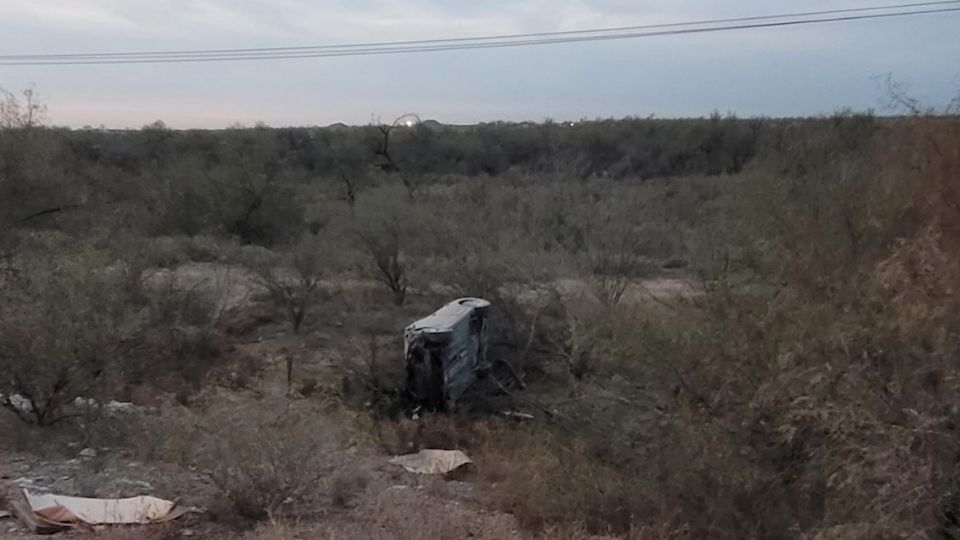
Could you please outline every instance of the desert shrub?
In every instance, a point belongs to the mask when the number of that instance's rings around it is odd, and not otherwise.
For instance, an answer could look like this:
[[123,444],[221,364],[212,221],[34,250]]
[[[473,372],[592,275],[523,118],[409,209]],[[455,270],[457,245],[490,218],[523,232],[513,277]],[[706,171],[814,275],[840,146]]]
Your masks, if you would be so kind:
[[255,129],[248,132],[236,130],[222,140],[223,144],[207,153],[193,151],[171,152],[175,136],[165,129],[145,129],[143,142],[146,155],[138,157],[146,163],[140,172],[141,182],[151,187],[139,196],[141,205],[149,212],[150,222],[147,231],[157,235],[195,235],[226,232],[246,244],[251,243],[270,246],[287,242],[299,236],[308,228],[308,213],[304,202],[307,192],[286,178],[283,166],[285,157]]
[[[571,404],[545,408],[557,441],[550,443],[538,431],[513,450],[503,440],[519,441],[522,436],[501,437],[486,450],[471,447],[479,468],[491,481],[511,484],[500,503],[529,527],[577,522],[591,531],[682,523],[691,536],[718,538],[791,538],[799,535],[846,538],[900,538],[920,529],[931,535],[953,535],[956,512],[954,446],[950,434],[955,417],[951,399],[953,343],[956,298],[953,292],[956,213],[947,209],[956,197],[952,180],[959,165],[956,124],[944,119],[918,119],[886,130],[857,119],[839,118],[831,130],[802,132],[818,140],[794,143],[811,149],[811,163],[792,162],[786,171],[760,166],[730,184],[737,213],[711,227],[694,232],[693,266],[709,284],[705,296],[661,306],[656,312],[623,305],[587,321],[598,367],[570,386]],[[523,455],[524,471],[509,469],[511,451]],[[562,326],[546,331],[560,345],[568,334]]]
[[469,450],[471,456],[477,463],[477,470],[486,480],[497,484],[496,497],[500,508],[513,514],[524,528],[536,531],[552,525],[582,526],[592,533],[623,533],[653,514],[655,492],[639,471],[628,472],[605,466],[592,456],[588,446],[580,442],[565,440],[536,430],[494,425],[481,428]]
[[253,532],[244,537],[248,540],[292,540],[302,538],[321,540],[333,540],[346,537],[376,540],[454,540],[466,537],[482,540],[593,540],[600,538],[607,540],[682,540],[690,537],[684,529],[667,525],[655,527],[641,527],[622,535],[610,535],[598,536],[587,532],[580,526],[562,527],[552,527],[540,533],[530,533],[514,530],[510,520],[500,516],[485,515],[486,520],[479,520],[474,516],[458,511],[436,510],[432,506],[420,509],[406,508],[396,508],[384,504],[377,507],[373,517],[359,522],[332,525],[311,525],[276,521],[262,525]]
[[111,422],[110,429],[115,431],[112,435],[111,445],[127,449],[136,459],[146,462],[159,462],[183,465],[194,465],[194,461],[204,441],[203,437],[206,427],[202,420],[198,411],[175,401],[171,395],[153,407],[140,409],[125,422]]
[[226,231],[245,243],[252,243],[269,246],[284,243],[296,238],[307,229],[307,212],[303,202],[304,194],[298,186],[284,178],[286,172],[284,167],[286,156],[276,150],[277,141],[261,136],[263,131],[259,128],[251,131],[237,130],[220,151],[217,166],[211,171],[210,176],[219,204],[219,221]]
[[211,180],[204,164],[197,158],[189,156],[179,159],[164,167],[146,171],[139,180],[151,188],[142,195],[142,204],[152,211],[145,231],[154,235],[196,235],[211,231],[217,224],[223,203],[222,195],[218,193],[217,186]]
[[9,271],[2,276],[4,301],[0,303],[0,355],[6,376],[1,389],[6,407],[31,422],[47,425],[82,412],[74,407],[75,398],[102,400],[122,398],[135,388],[147,386],[155,390],[180,392],[187,388],[198,389],[224,349],[219,327],[230,306],[224,301],[224,288],[203,282],[190,286],[177,282],[173,275],[146,277],[138,251],[122,254],[128,258],[116,259],[109,253],[77,248],[61,237],[32,235],[22,246]]
[[80,253],[75,255],[24,257],[15,262],[15,271],[3,277],[3,299],[0,303],[0,390],[0,403],[22,419],[43,426],[54,424],[65,418],[65,407],[79,397],[100,396],[108,388],[119,358],[131,347],[135,330],[128,305],[116,278],[94,254]]
[[[612,538],[618,538],[624,540],[682,540],[690,538],[689,531],[684,527],[668,523],[659,525],[635,527],[623,534]],[[550,527],[534,537],[538,540],[594,540],[598,536],[588,532],[583,526],[575,525],[571,526],[556,526]],[[605,534],[604,539],[610,536]]]
[[364,255],[360,269],[363,274],[383,284],[390,292],[395,305],[402,306],[405,302],[413,280],[431,249],[433,236],[437,227],[428,203],[421,198],[413,201],[402,195],[395,187],[369,191],[357,206],[352,233]]
[[309,229],[307,210],[301,201],[303,197],[296,189],[287,186],[263,187],[259,194],[252,194],[242,189],[242,200],[236,204],[236,208],[225,220],[227,231],[244,242],[259,244],[268,246],[279,245],[295,239],[301,234]]
[[[321,287],[321,276],[332,266],[329,262],[330,256],[325,246],[316,235],[307,235],[291,248],[289,252],[279,256],[266,250],[255,249],[247,250],[242,258],[245,265],[253,273],[255,282],[266,291],[274,308],[285,316],[295,334],[300,335],[302,327],[308,316],[313,316],[325,292]],[[288,393],[292,392],[295,355],[288,352],[286,356]]]
[[213,262],[223,259],[232,251],[230,243],[210,236],[160,236],[149,240],[140,238],[134,240],[141,244],[139,250],[128,250],[137,252],[137,256],[142,258],[142,264],[143,268],[152,267],[168,268],[172,269],[189,262]]
[[202,281],[192,285],[180,283],[172,275],[158,276],[145,286],[145,298],[138,329],[137,345],[124,367],[124,381],[131,385],[150,385],[162,390],[184,391],[189,388],[198,389],[204,381],[204,377],[220,357],[223,349],[220,327],[229,308],[224,301],[225,289]]
[[614,306],[618,304],[631,283],[651,273],[651,254],[646,252],[640,232],[627,223],[607,223],[595,229],[584,257],[588,275],[597,298],[607,306]]
[[183,529],[177,525],[172,523],[166,523],[162,524],[154,524],[147,527],[142,526],[120,527],[115,527],[81,532],[75,536],[82,540],[175,540],[182,537]]
[[[633,463],[638,468],[628,470],[605,464],[598,458],[590,438],[603,438],[602,429],[594,431],[573,423],[566,426],[572,430],[554,434],[537,424],[518,426],[496,421],[479,421],[464,416],[428,415],[416,420],[385,421],[363,420],[385,452],[395,454],[415,452],[422,448],[463,449],[476,463],[467,473],[470,479],[482,480],[492,486],[491,494],[498,509],[514,516],[521,526],[535,537],[544,530],[590,533],[625,534],[632,530],[642,530],[645,525],[669,513],[662,511],[654,472],[644,470],[639,461]],[[544,532],[543,538],[553,537]]]
[[82,182],[68,181],[67,171],[70,164],[70,154],[59,133],[44,126],[46,108],[34,90],[28,89],[16,95],[0,88],[0,237],[13,228],[47,225],[49,221],[76,207],[84,191]]
[[363,490],[366,486],[368,481],[367,477],[357,472],[339,472],[332,478],[330,489],[330,497],[333,504],[338,507],[347,507]]
[[319,381],[313,377],[307,377],[301,382],[300,387],[298,391],[301,396],[308,398],[312,396],[317,393],[321,389],[319,385]]
[[[254,418],[227,415],[206,428],[195,458],[197,464],[207,471],[214,484],[229,498],[240,515],[257,521],[286,514],[296,514],[300,505],[313,500],[321,483],[330,472],[323,451],[331,445],[332,434],[317,419],[315,414],[294,411],[274,418],[262,413]],[[251,421],[256,426],[251,430]]]
[[[955,346],[947,339],[958,304],[947,282],[954,280],[955,215],[943,201],[954,200],[952,179],[960,165],[957,128],[940,119],[918,119],[900,126],[899,144],[871,165],[863,163],[864,145],[890,148],[889,133],[878,130],[864,143],[857,136],[847,145],[845,119],[839,119],[832,163],[793,163],[787,173],[774,179],[757,177],[743,188],[752,209],[743,215],[742,245],[731,246],[730,272],[749,272],[762,287],[734,287],[709,293],[698,331],[669,338],[679,347],[674,371],[675,399],[665,432],[657,432],[663,471],[675,471],[661,490],[696,532],[718,536],[792,537],[797,529],[829,537],[857,538],[900,537],[919,531],[950,536],[954,532],[956,466],[946,456],[955,451],[949,432],[954,416],[948,389]],[[773,194],[777,205],[756,204],[761,200]]]
[[[437,507],[436,503],[422,506],[410,505],[409,501],[387,500],[373,505],[361,519],[320,524],[312,524],[278,521],[263,524],[244,538],[248,540],[291,540],[302,538],[321,540],[334,540],[344,538],[360,538],[374,540],[455,540],[468,537],[480,540],[503,540],[524,538],[515,531],[509,519],[471,512],[460,506]],[[402,494],[404,498],[409,498],[409,494]]]
[[295,333],[299,334],[302,326],[307,317],[321,298],[320,280],[325,271],[331,266],[327,260],[331,258],[320,239],[314,235],[307,235],[302,238],[285,253],[279,254],[260,249],[248,249],[241,256],[242,262],[253,273],[256,283],[266,290],[275,308],[283,312]]

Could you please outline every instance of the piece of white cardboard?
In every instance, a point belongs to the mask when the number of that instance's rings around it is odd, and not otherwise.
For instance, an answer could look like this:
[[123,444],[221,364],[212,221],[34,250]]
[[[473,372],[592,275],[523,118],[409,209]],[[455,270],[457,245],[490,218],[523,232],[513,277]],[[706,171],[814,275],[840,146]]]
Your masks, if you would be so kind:
[[147,524],[172,519],[175,503],[154,497],[144,496],[121,499],[103,499],[72,497],[49,494],[33,494],[25,490],[24,495],[32,511],[46,520],[61,523],[84,523],[92,525],[123,524]]
[[396,456],[391,459],[390,463],[402,466],[408,471],[417,474],[445,474],[472,462],[466,454],[459,450],[447,450],[425,449],[415,454]]

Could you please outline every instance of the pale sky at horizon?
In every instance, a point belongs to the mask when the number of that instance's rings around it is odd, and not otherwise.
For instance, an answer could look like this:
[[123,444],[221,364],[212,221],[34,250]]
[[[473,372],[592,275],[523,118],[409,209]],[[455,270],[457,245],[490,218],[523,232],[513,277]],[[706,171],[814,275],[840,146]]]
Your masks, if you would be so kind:
[[[911,93],[930,106],[941,106],[960,93],[960,12],[891,19],[539,47],[437,52],[407,55],[186,64],[74,66],[0,66],[0,87],[13,91],[33,85],[47,105],[50,124],[137,128],[158,119],[175,128],[214,127],[262,122],[275,126],[295,125],[366,124],[374,115],[389,119],[407,111],[448,123],[638,116],[704,116],[715,110],[743,115],[785,116],[827,114],[843,108],[883,109],[882,76],[888,73],[911,88]],[[552,31],[882,5],[893,1],[759,0],[539,0],[464,2],[445,0],[192,0],[0,0],[0,51],[4,54],[96,52],[312,45]]]

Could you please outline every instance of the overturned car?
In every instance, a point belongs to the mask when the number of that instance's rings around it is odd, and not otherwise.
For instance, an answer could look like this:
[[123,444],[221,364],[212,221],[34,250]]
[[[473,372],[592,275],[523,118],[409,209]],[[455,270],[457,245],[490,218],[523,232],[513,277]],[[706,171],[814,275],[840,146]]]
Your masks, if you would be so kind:
[[447,304],[432,314],[413,323],[405,329],[404,344],[407,372],[407,389],[410,396],[416,403],[432,410],[452,410],[461,396],[475,381],[479,374],[487,370],[487,317],[491,302],[478,298],[462,298]]

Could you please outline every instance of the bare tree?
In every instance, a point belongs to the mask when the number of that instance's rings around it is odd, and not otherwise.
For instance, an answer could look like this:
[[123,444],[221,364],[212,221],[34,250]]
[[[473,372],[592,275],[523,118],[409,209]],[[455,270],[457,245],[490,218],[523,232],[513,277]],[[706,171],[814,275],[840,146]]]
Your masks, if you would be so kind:
[[[280,260],[270,256],[253,257],[247,264],[254,273],[256,282],[267,291],[274,306],[283,311],[295,334],[300,335],[305,321],[319,300],[321,278],[325,267],[321,247],[315,237],[307,237],[298,244],[288,256]],[[292,387],[295,358],[294,354],[287,354],[286,361],[288,392]]]
[[886,92],[887,104],[888,109],[904,111],[913,116],[930,115],[955,115],[960,114],[960,94],[954,96],[951,100],[941,107],[926,106],[912,94],[910,85],[896,79],[889,73],[882,77],[883,90]]
[[310,310],[319,298],[320,279],[323,274],[323,256],[319,242],[308,237],[296,245],[288,256],[278,261],[270,257],[262,257],[248,265],[256,276],[257,283],[267,290],[273,303],[285,313],[294,332],[299,334]]
[[905,111],[911,115],[916,116],[924,114],[927,110],[921,105],[920,101],[910,94],[910,86],[893,78],[892,74],[889,73],[884,76],[883,81],[884,89],[887,96],[887,107],[893,110],[900,110]]
[[230,228],[232,232],[245,239],[249,239],[252,233],[252,223],[254,215],[262,206],[269,190],[275,189],[276,168],[264,166],[260,169],[251,164],[251,159],[242,153],[240,149],[236,149],[235,166],[239,174],[232,175],[227,179],[211,176],[208,172],[208,177],[224,200],[230,200],[235,202],[235,207]]
[[97,270],[84,258],[17,262],[21,271],[3,280],[3,293],[0,299],[0,405],[25,422],[48,427],[71,416],[64,408],[78,397],[89,397],[108,380],[114,360],[129,352],[131,328],[122,289],[112,278]]
[[597,297],[604,304],[612,307],[619,303],[630,285],[650,270],[649,258],[643,255],[650,251],[645,245],[645,239],[642,232],[625,220],[618,220],[611,223],[604,224],[595,230],[585,254],[587,269]]
[[360,233],[361,244],[369,257],[373,277],[388,287],[393,295],[395,305],[402,306],[406,299],[409,284],[407,271],[401,246],[401,236],[399,231],[393,228],[377,231],[364,231]]
[[415,123],[419,123],[420,119],[418,115],[414,113],[407,113],[397,118],[389,125],[383,124],[378,125],[377,127],[382,137],[376,150],[376,154],[384,160],[385,164],[381,167],[388,172],[396,172],[399,176],[407,192],[409,199],[413,200],[415,196],[417,187],[405,170],[398,163],[391,151],[391,134],[396,128],[410,125],[406,122]]
[[362,255],[358,269],[368,277],[385,285],[392,295],[394,304],[400,306],[405,303],[414,274],[412,270],[416,263],[430,254],[435,236],[433,219],[437,216],[428,205],[410,201],[404,197],[398,186],[384,186],[370,192],[359,202],[351,229],[351,235]]
[[357,199],[366,178],[368,170],[371,164],[371,156],[368,148],[358,142],[349,134],[342,134],[331,141],[331,147],[332,155],[329,162],[330,169],[334,170],[344,189],[342,199],[347,203],[352,213],[355,209]]
[[52,176],[50,167],[52,161],[47,153],[50,149],[39,132],[46,115],[46,106],[41,103],[35,89],[25,89],[18,95],[0,88],[0,235],[4,232],[37,219],[64,211],[77,206],[57,201],[63,191],[44,184],[50,182]]
[[47,106],[40,102],[39,97],[35,90],[29,88],[21,91],[20,97],[13,93],[0,88],[0,129],[25,129],[39,126],[45,118]]
[[613,306],[618,304],[630,283],[633,277],[633,265],[635,258],[631,253],[617,253],[601,252],[591,256],[592,281],[598,298],[604,305]]
[[213,187],[217,198],[209,202],[217,214],[216,218],[227,231],[245,243],[256,243],[265,245],[286,243],[297,238],[306,223],[306,208],[298,188],[284,179],[287,163],[286,159],[276,140],[261,127],[254,130],[238,131],[229,139],[230,143],[221,151],[222,160],[217,166],[204,171],[209,185]]
[[338,168],[338,174],[341,181],[344,184],[345,192],[344,198],[352,212],[354,209],[356,204],[357,192],[353,175],[349,174],[342,166]]

